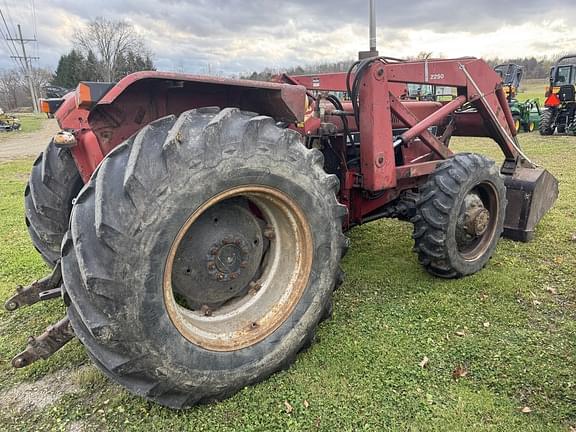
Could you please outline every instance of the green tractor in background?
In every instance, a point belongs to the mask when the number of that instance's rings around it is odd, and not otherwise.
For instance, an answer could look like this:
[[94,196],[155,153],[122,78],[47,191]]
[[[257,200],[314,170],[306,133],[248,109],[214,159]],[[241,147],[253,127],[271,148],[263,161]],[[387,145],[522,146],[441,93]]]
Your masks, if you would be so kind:
[[[540,127],[539,127],[541,135],[551,135],[555,133],[563,135],[576,135],[576,65],[573,61],[576,57],[576,54],[572,54],[561,57],[550,70],[550,83],[545,95],[546,96],[545,105],[546,109],[542,113]],[[572,59],[571,65],[565,62]]]
[[541,114],[539,99],[530,99],[523,102],[519,102],[516,97],[524,72],[521,66],[516,64],[507,64],[497,65],[494,69],[499,74],[502,79],[508,103],[514,119],[517,132],[525,131],[526,132],[532,132],[539,127]]

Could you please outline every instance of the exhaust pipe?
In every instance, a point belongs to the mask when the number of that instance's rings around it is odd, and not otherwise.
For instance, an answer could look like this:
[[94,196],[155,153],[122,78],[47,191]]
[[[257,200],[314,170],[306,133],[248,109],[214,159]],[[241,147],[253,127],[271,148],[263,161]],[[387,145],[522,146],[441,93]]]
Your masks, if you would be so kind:
[[370,25],[369,42],[369,51],[363,51],[359,52],[359,59],[362,60],[368,58],[378,57],[379,55],[377,48],[376,25],[376,13],[375,0],[370,0],[369,7],[369,21]]
[[376,44],[377,40],[376,35],[376,21],[375,4],[375,0],[370,0],[370,12],[369,10],[370,16],[370,52],[375,52],[377,56],[377,49]]

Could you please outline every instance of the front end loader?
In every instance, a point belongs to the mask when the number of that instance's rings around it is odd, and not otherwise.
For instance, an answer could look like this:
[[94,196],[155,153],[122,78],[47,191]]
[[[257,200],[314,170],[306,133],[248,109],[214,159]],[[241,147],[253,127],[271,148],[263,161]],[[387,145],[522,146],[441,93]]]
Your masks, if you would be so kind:
[[[343,280],[340,261],[350,245],[344,233],[352,227],[386,217],[412,221],[415,247],[421,265],[431,274],[446,279],[465,277],[486,267],[502,234],[523,242],[533,238],[536,226],[558,197],[558,183],[547,170],[537,167],[521,149],[500,77],[484,61],[473,58],[407,61],[378,56],[361,59],[346,73],[278,77],[275,84],[159,72],[138,72],[115,84],[85,83],[59,101],[43,106],[53,110],[62,130],[35,163],[25,194],[26,220],[33,243],[54,271],[49,277],[17,292],[5,305],[11,310],[53,297],[62,298],[68,314],[12,360],[15,368],[49,356],[74,336],[80,340],[99,369],[133,393],[174,409],[221,399],[290,365],[300,351],[313,341],[318,324],[332,313],[332,293]],[[505,155],[502,166],[479,154],[453,152],[448,146],[452,136],[490,137]],[[455,96],[451,101],[403,101],[396,90],[406,84],[428,84],[453,88]]]

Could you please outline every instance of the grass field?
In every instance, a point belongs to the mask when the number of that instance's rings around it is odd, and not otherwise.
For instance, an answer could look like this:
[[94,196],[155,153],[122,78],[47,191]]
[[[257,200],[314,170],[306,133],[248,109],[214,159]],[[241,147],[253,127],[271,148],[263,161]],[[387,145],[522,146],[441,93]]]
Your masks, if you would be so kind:
[[545,79],[527,79],[522,82],[517,97],[519,101],[524,101],[530,99],[539,99],[541,105],[543,106],[544,101],[545,87],[549,85],[549,81]]
[[34,132],[40,129],[43,123],[46,119],[46,114],[39,114],[21,113],[16,114],[11,114],[15,117],[18,118],[21,124],[21,130],[13,132],[9,132],[17,134],[20,133]]
[[[320,326],[317,343],[299,356],[293,367],[221,403],[175,412],[138,399],[107,380],[90,362],[76,340],[50,359],[18,372],[10,368],[10,358],[22,349],[28,334],[37,334],[64,314],[64,306],[58,301],[33,306],[10,314],[0,310],[0,429],[8,431],[55,430],[292,431],[574,431],[576,427],[576,245],[573,236],[576,232],[576,139],[572,137],[550,137],[544,140],[537,134],[521,134],[521,141],[528,154],[552,171],[560,180],[561,196],[555,208],[543,219],[533,243],[523,244],[502,240],[488,267],[474,276],[454,281],[437,280],[423,272],[411,251],[410,224],[385,220],[350,231],[352,246],[343,264],[348,278],[335,295],[334,317]],[[0,299],[8,298],[16,284],[27,283],[46,274],[47,269],[29,242],[23,218],[23,192],[31,160],[0,164]],[[456,148],[497,155],[496,147],[487,141],[455,139]],[[419,365],[425,357],[430,359],[425,368]]]

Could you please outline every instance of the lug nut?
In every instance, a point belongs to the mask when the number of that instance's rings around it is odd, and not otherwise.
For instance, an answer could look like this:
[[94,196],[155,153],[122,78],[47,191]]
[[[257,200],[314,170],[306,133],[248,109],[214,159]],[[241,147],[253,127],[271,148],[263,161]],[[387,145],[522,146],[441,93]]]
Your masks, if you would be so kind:
[[262,287],[262,285],[260,283],[252,281],[253,282],[250,282],[248,286],[249,288],[249,294],[251,295],[255,295]]
[[267,226],[264,230],[263,232],[263,236],[269,240],[271,240],[275,238],[275,234],[274,230],[271,226]]

